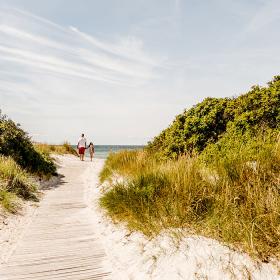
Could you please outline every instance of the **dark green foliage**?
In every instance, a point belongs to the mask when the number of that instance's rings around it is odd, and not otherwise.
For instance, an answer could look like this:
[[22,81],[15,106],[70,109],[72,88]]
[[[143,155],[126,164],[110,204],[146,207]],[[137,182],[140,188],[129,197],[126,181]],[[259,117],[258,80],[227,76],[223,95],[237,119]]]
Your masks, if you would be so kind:
[[180,155],[187,153],[199,153],[203,151],[208,144],[215,143],[228,131],[238,131],[242,133],[255,130],[262,127],[275,129],[279,129],[280,123],[280,76],[276,76],[273,81],[269,82],[267,87],[254,86],[249,92],[236,98],[207,98],[202,102],[176,117],[173,123],[151,142],[148,144],[147,150],[162,158],[176,158]]
[[5,156],[9,156],[13,158],[20,166],[29,171],[41,175],[52,175],[56,174],[56,168],[53,162],[48,155],[40,153],[36,151],[29,137],[25,131],[21,129],[19,125],[15,124],[12,120],[6,118],[6,116],[1,115],[0,111],[0,154]]

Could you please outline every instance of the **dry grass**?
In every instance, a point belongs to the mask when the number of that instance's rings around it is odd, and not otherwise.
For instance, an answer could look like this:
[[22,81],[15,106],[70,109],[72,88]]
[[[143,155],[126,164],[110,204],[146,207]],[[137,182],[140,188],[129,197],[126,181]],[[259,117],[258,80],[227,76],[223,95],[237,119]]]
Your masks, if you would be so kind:
[[100,181],[103,182],[107,180],[111,180],[114,175],[115,174],[128,176],[129,175],[133,176],[133,174],[137,173],[140,169],[145,168],[147,165],[147,160],[149,160],[149,165],[151,162],[151,160],[147,158],[146,154],[147,153],[141,150],[134,151],[134,150],[130,151],[124,150],[117,153],[110,153],[106,161],[106,163],[104,167],[99,176]]
[[2,207],[4,209],[9,212],[14,214],[17,213],[18,210],[20,206],[20,203],[18,197],[14,194],[7,191],[3,190],[0,189],[0,204]]
[[280,166],[280,143],[268,138],[259,137],[250,141],[242,141],[238,138],[233,139],[224,151],[222,149],[216,150],[211,148],[202,155],[195,157],[184,156],[175,161],[158,161],[151,155],[144,151],[124,152],[110,155],[100,176],[102,181],[111,180],[115,173],[121,175],[125,180],[121,183],[115,183],[111,181],[111,189],[105,193],[100,202],[114,220],[126,222],[131,229],[139,230],[148,235],[154,235],[166,228],[184,228],[196,233],[211,237],[232,245],[264,260],[272,256],[280,257],[280,178],[279,174]]
[[66,142],[61,145],[53,145],[42,143],[36,143],[35,146],[36,150],[43,154],[64,154],[71,154],[76,156],[78,155],[76,150],[67,142]]
[[25,171],[17,164],[16,164],[14,160],[8,157],[0,156],[0,205],[5,209],[10,212],[16,212],[19,206],[19,198],[33,200],[37,201],[37,187],[30,177],[30,175]]

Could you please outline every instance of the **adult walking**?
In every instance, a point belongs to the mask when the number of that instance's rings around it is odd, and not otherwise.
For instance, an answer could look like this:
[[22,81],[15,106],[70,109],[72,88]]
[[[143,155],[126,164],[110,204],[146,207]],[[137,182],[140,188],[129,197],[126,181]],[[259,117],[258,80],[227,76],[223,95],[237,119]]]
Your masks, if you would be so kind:
[[84,134],[82,134],[80,139],[78,141],[77,148],[80,156],[80,160],[83,161],[84,161],[84,156],[86,148],[86,137],[85,139]]

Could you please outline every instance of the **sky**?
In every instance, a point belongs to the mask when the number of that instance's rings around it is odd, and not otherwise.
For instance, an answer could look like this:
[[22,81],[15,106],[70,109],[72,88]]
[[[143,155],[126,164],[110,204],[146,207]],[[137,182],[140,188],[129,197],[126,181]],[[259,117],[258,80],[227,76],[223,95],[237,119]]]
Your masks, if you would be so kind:
[[59,144],[66,140],[75,143],[82,132],[96,144],[145,144],[171,123],[174,117],[207,97],[217,97],[236,96],[246,92],[255,84],[264,85],[276,75],[280,75],[280,38],[279,34],[280,18],[280,0],[105,0],[101,1],[95,0],[0,0],[0,109],[28,132],[34,141]]

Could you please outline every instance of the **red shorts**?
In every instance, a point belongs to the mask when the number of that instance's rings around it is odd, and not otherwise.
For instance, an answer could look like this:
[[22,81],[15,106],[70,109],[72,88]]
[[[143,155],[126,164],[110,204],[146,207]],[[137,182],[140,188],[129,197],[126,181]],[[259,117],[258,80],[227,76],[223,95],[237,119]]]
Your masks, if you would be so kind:
[[79,154],[84,154],[85,152],[85,147],[80,147],[79,150]]

